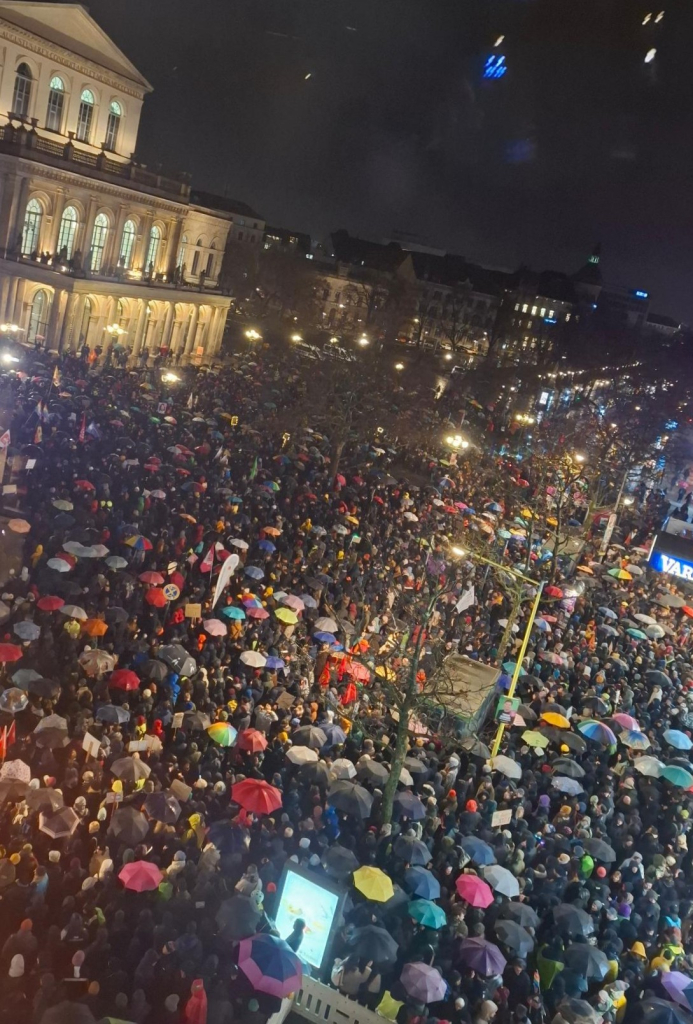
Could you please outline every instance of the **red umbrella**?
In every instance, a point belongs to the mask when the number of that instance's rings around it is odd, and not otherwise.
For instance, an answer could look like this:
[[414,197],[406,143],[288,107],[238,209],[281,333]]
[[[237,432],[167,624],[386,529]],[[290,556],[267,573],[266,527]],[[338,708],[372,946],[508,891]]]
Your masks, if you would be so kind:
[[253,752],[257,752],[264,751],[267,746],[267,740],[264,734],[256,729],[248,728],[239,733],[236,746],[240,749]]
[[177,587],[182,591],[184,586],[185,581],[182,575],[178,572],[172,572],[169,577],[169,582]]
[[270,785],[266,781],[249,778],[233,785],[231,792],[232,799],[246,810],[259,814],[270,814],[282,806],[281,794],[278,789]]
[[55,611],[62,607],[66,603],[63,599],[57,596],[52,596],[49,595],[42,597],[38,600],[37,605],[39,609],[50,612]]
[[159,573],[154,571],[147,571],[140,574],[138,578],[141,582],[152,585],[163,585],[165,581],[163,576]]
[[163,879],[162,873],[156,865],[146,861],[141,860],[126,864],[119,873],[119,877],[126,888],[138,892],[156,890]]
[[492,903],[494,898],[492,890],[484,880],[473,874],[461,874],[456,881],[456,887],[459,894],[466,902],[473,906],[481,908],[486,908]]
[[61,551],[54,557],[61,560],[67,562],[73,569],[76,565],[77,561],[76,557],[67,552]]
[[563,597],[563,591],[559,588],[555,586],[550,586],[545,589],[544,594],[549,597],[559,599]]
[[134,672],[128,669],[118,669],[111,674],[108,686],[126,691],[132,691],[138,689],[140,685],[140,679]]
[[145,600],[151,605],[158,608],[163,608],[167,603],[167,599],[162,589],[152,588],[145,593]]
[[16,645],[8,643],[0,643],[0,663],[5,663],[17,661],[22,657],[22,651],[20,647]]
[[77,480],[74,484],[74,488],[81,489],[87,491],[91,490],[95,490],[94,484],[87,480]]

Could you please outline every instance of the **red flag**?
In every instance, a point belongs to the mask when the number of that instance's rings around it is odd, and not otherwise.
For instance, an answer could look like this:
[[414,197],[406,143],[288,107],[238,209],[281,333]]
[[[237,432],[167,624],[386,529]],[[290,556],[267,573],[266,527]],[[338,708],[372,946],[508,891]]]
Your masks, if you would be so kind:
[[83,443],[85,441],[86,427],[86,413],[83,413],[82,423],[81,424],[79,436],[79,441]]
[[211,572],[213,566],[214,560],[214,546],[212,545],[203,560],[200,564],[200,572]]
[[7,748],[7,728],[6,726],[2,728],[2,732],[0,735],[0,760],[4,760],[6,756]]
[[14,720],[9,727],[7,731],[6,738],[6,746],[8,747],[12,745],[16,742],[16,724]]

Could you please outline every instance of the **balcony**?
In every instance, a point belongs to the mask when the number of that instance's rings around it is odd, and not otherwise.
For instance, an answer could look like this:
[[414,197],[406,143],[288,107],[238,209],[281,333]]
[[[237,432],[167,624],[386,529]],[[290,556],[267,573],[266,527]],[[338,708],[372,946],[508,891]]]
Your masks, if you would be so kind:
[[38,134],[35,118],[30,125],[13,122],[0,126],[0,153],[23,158],[113,184],[117,184],[166,199],[188,204],[191,186],[188,174],[180,174],[178,178],[167,177],[157,172],[153,172],[135,162],[120,162],[110,157],[105,150],[95,154],[77,145],[71,132],[64,143]]

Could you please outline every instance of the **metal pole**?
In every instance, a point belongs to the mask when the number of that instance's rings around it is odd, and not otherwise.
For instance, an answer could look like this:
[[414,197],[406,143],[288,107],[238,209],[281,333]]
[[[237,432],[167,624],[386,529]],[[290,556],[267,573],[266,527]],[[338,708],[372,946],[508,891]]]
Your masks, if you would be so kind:
[[[507,696],[509,700],[513,698],[520,672],[521,667],[528,645],[531,632],[542,595],[544,585],[542,580],[539,587],[531,612],[525,632],[521,648],[517,658],[514,672],[510,687]],[[495,757],[498,753],[504,733],[505,725],[500,722],[496,735],[490,756]]]

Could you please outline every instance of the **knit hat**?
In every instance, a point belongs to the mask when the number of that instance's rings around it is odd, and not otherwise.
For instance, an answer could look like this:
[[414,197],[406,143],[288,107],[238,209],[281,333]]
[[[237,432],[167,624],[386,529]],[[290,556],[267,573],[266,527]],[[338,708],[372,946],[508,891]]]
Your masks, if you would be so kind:
[[168,1012],[173,1013],[177,1012],[180,997],[176,994],[171,994],[164,999],[164,1004],[165,1008]]
[[17,954],[12,957],[9,973],[9,977],[14,978],[23,977],[25,969],[24,957],[20,954]]
[[60,861],[61,855],[60,851],[56,850],[51,850],[48,855],[49,863],[57,863]]

